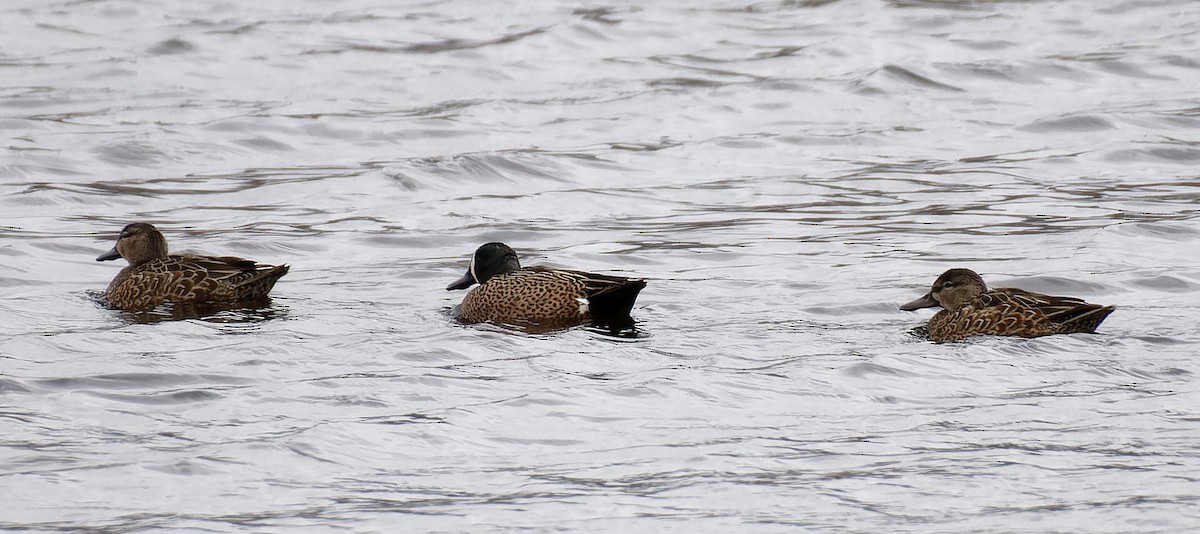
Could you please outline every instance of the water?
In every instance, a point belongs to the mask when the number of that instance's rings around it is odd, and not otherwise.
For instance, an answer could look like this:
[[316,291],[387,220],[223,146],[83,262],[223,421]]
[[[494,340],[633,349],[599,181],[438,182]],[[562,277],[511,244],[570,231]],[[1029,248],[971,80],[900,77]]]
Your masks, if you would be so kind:
[[[0,182],[0,526],[16,530],[179,531],[810,531],[1185,532],[1200,526],[1200,388],[1196,387],[1200,227],[1200,5],[1186,1],[1017,2],[857,1],[577,3],[379,2],[7,2],[0,9],[0,126],[7,133]],[[525,261],[648,278],[635,310],[639,338],[617,338],[587,327],[543,335],[456,325],[446,313],[463,293],[445,291],[477,245],[495,239],[514,245]],[[131,220],[163,228],[173,248],[292,264],[268,308],[152,322],[102,308],[94,300],[119,267],[93,261]],[[897,311],[950,266],[972,267],[989,281],[1119,306],[1097,334],[930,344],[906,333],[930,315]]]

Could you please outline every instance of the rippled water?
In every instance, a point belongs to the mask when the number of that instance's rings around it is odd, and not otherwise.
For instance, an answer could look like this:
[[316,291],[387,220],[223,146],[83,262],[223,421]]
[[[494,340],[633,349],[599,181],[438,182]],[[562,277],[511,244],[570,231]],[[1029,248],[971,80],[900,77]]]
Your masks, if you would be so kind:
[[[1023,2],[866,1],[670,2],[633,3],[20,1],[0,6],[0,126],[8,136],[0,161],[0,496],[0,527],[31,530],[349,531],[1188,531],[1200,525],[1200,388],[1196,386],[1200,273],[1200,4],[1186,0]],[[635,312],[640,338],[616,338],[585,328],[539,335],[455,324],[446,312],[463,294],[442,289],[460,274],[476,245],[502,239],[535,263],[647,277]],[[99,306],[95,299],[119,266],[93,262],[130,220],[154,222],[177,249],[236,255],[293,266],[268,308],[146,323]],[[906,333],[931,315],[897,311],[951,265],[974,268],[992,282],[1119,306],[1097,334],[930,344]]]

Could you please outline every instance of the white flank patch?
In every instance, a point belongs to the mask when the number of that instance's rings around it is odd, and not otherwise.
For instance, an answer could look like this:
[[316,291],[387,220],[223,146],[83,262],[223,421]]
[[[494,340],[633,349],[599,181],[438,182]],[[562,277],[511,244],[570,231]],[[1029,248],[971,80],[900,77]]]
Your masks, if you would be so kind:
[[575,298],[579,304],[579,314],[583,315],[589,313],[589,306],[587,298]]

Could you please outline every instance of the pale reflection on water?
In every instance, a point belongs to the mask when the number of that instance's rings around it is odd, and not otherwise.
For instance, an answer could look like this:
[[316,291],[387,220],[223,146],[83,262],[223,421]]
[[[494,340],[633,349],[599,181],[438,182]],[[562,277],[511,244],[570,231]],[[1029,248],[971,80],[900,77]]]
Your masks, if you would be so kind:
[[[1188,531],[1197,524],[1197,311],[1200,179],[1196,177],[1200,68],[1194,26],[1200,7],[1185,1],[666,3],[586,6],[540,3],[145,4],[106,2],[18,2],[0,7],[0,124],[10,136],[0,159],[0,416],[4,422],[1,526],[14,529],[165,530],[543,531]],[[524,262],[647,278],[630,325],[537,332],[456,324],[448,312],[462,294],[444,292],[476,246],[491,240],[514,245]],[[236,255],[294,267],[260,307],[215,310],[162,309],[132,316],[97,306],[96,297],[119,268],[92,261],[128,221],[152,221],[183,251]],[[950,265],[973,268],[990,282],[1119,306],[1095,334],[930,344],[909,333],[931,315],[898,311]]]

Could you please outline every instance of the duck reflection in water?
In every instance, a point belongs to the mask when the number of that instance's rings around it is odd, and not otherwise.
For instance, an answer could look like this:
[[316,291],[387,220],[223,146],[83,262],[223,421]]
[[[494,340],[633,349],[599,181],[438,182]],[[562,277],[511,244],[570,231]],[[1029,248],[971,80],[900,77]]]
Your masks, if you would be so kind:
[[[193,319],[215,324],[251,325],[287,316],[287,307],[275,305],[269,296],[242,302],[183,304],[168,302],[144,310],[118,310],[122,319],[131,323],[148,324]],[[106,300],[101,292],[99,300],[102,302]]]
[[475,284],[480,284],[468,293],[454,311],[460,321],[467,324],[487,322],[517,327],[525,331],[544,332],[590,323],[607,327],[613,334],[634,327],[630,312],[640,291],[646,286],[645,280],[545,267],[522,267],[514,250],[502,243],[494,242],[482,245],[476,250],[464,275],[448,286],[447,290],[465,289]]
[[947,271],[937,278],[929,293],[899,308],[906,311],[939,306],[943,308],[931,318],[923,332],[930,340],[938,342],[959,340],[974,336],[985,335],[1031,337],[1068,333],[1092,333],[1115,308],[1086,302],[1078,298],[1050,296],[1012,288],[1000,288],[988,289],[980,275],[968,269],[956,268]]

